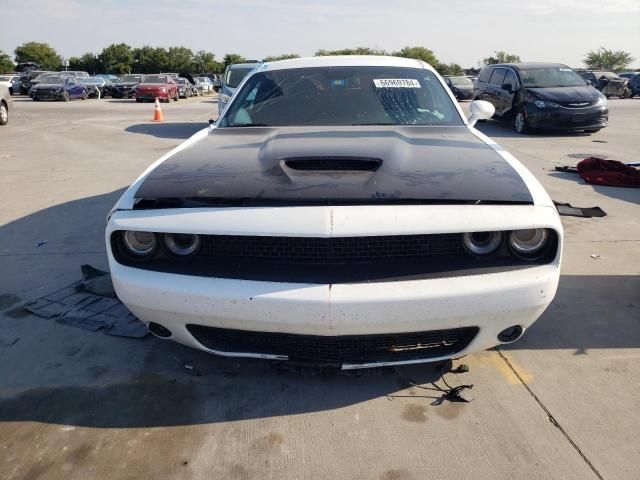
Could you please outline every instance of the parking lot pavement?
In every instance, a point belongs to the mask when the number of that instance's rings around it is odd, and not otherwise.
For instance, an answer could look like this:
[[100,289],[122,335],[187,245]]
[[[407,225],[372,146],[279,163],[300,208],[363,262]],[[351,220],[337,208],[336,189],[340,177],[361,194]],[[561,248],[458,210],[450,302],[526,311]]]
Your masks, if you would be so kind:
[[597,134],[516,136],[507,125],[491,121],[478,126],[521,160],[541,180],[554,199],[582,207],[599,206],[609,215],[591,219],[563,217],[566,239],[561,282],[557,298],[540,320],[514,345],[464,358],[471,372],[446,375],[450,384],[474,384],[471,404],[440,402],[441,392],[408,385],[442,381],[435,367],[422,366],[329,376],[287,371],[262,362],[224,360],[150,337],[140,340],[118,338],[68,327],[26,314],[20,304],[78,280],[82,263],[106,269],[103,233],[106,213],[125,187],[153,161],[218,115],[214,98],[199,98],[162,105],[167,122],[152,124],[153,105],[124,100],[78,101],[67,103],[35,103],[23,98],[14,100],[10,124],[0,131],[0,326],[0,479],[164,478],[295,479],[635,479],[640,465],[640,374],[636,368],[640,355],[640,190],[588,186],[572,175],[555,173],[553,168],[593,155],[629,162],[639,160],[640,100],[610,100],[611,126]]

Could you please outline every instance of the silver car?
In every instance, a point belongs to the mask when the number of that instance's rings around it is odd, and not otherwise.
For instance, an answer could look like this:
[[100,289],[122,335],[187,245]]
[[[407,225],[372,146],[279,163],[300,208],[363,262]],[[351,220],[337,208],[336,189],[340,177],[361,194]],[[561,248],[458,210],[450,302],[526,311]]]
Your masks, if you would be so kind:
[[8,87],[4,86],[5,85],[0,85],[0,125],[6,125],[9,119],[9,115],[10,93]]

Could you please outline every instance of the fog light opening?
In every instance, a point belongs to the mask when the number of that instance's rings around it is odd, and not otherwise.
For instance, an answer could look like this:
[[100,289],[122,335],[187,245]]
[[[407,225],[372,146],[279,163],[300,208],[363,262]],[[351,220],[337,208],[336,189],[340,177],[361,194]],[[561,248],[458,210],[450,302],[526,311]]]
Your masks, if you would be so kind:
[[160,338],[166,339],[172,336],[172,332],[165,327],[159,324],[151,321],[148,325],[148,330],[154,335]]
[[510,343],[515,341],[521,337],[523,333],[523,328],[519,325],[515,325],[505,329],[499,333],[497,337],[500,342],[505,343]]

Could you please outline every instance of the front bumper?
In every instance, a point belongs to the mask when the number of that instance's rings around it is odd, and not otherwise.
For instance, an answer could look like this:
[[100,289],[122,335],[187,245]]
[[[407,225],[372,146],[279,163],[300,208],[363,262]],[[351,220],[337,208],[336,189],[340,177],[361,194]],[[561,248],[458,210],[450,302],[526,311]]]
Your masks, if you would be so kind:
[[31,90],[31,97],[43,101],[59,101],[63,99],[63,93],[61,90],[60,92],[51,90]]
[[474,94],[473,90],[454,90],[453,92],[455,97],[459,100],[468,100],[473,99],[474,95]]
[[157,98],[166,100],[171,99],[170,93],[168,91],[164,92],[158,91],[136,91],[136,99],[147,100],[154,100]]
[[[428,355],[407,359],[403,355],[397,362],[385,355],[383,360],[363,363],[341,363],[342,369],[443,360],[486,349],[498,344],[497,335],[506,328],[517,325],[524,330],[540,316],[554,297],[559,279],[562,230],[556,211],[552,207],[440,206],[417,207],[406,206],[393,219],[385,207],[341,207],[333,213],[332,234],[327,231],[328,224],[322,221],[324,207],[308,207],[273,209],[256,208],[234,209],[192,209],[161,211],[118,211],[111,218],[106,232],[108,255],[113,283],[120,300],[145,323],[156,322],[171,331],[171,339],[188,346],[224,356],[287,359],[287,352],[272,354],[243,350],[222,350],[198,340],[189,330],[193,325],[248,332],[264,332],[319,337],[361,336],[439,331],[464,328],[479,329],[472,340],[461,349],[438,356]],[[559,248],[554,262],[518,270],[461,276],[375,283],[318,284],[273,282],[202,277],[151,271],[121,265],[114,259],[109,239],[113,231],[125,229],[198,233],[336,236],[399,234],[412,232],[439,233],[465,231],[473,221],[480,222],[475,231],[509,228],[539,227],[552,228],[558,232]],[[256,223],[253,214],[263,219],[260,232],[250,231]],[[405,221],[411,218],[429,219],[414,225]],[[380,227],[380,216],[391,219]],[[283,224],[298,231],[282,231]]]
[[568,108],[544,109],[539,109],[535,105],[531,104],[526,107],[528,124],[533,128],[552,130],[574,131],[596,129],[600,129],[608,126],[608,109],[605,107],[600,107],[578,108],[574,109]]

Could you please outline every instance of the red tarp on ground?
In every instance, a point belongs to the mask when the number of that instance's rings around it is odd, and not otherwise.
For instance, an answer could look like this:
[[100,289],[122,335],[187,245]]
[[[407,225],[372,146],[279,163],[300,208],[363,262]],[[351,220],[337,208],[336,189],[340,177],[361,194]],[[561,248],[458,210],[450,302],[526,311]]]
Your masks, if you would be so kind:
[[579,162],[577,166],[578,173],[587,183],[599,185],[625,187],[636,187],[640,188],[640,170],[627,165],[621,162],[613,160],[607,160],[595,157],[589,157]]

